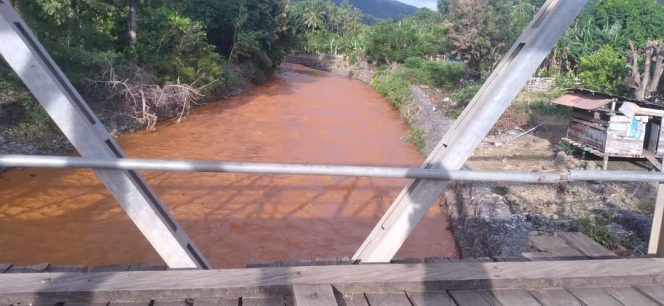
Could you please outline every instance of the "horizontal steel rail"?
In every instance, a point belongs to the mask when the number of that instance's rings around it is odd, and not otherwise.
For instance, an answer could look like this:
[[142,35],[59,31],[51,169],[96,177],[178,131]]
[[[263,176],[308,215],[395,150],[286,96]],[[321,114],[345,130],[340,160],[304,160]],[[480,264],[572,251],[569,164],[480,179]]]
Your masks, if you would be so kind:
[[559,172],[519,172],[446,170],[417,168],[364,166],[267,163],[188,160],[164,160],[142,159],[94,159],[78,157],[11,155],[0,155],[0,167],[61,168],[81,168],[125,170],[195,172],[249,173],[254,174],[314,175],[323,176],[339,176],[426,179],[448,181],[483,182],[536,183],[560,183],[574,181],[635,182],[664,182],[664,173],[660,172],[632,171],[581,171],[575,170]]

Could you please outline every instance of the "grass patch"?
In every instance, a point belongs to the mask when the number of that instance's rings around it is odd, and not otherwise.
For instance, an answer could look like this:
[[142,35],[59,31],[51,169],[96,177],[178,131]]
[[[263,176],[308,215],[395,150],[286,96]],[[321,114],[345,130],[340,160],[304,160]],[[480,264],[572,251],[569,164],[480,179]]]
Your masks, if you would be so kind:
[[383,71],[378,73],[371,82],[371,84],[382,96],[386,98],[391,105],[396,109],[399,110],[403,104],[412,99],[410,88],[410,84],[406,79],[402,78],[399,74],[392,71]]
[[395,71],[403,78],[415,84],[427,85],[441,88],[444,87],[451,87],[460,83],[466,72],[465,64],[461,62],[435,61],[431,61],[416,57],[411,57],[406,60],[404,64]]
[[406,141],[410,143],[415,145],[420,152],[421,152],[425,149],[426,145],[426,137],[425,133],[423,129],[415,128],[411,128],[408,133],[406,137]]
[[567,155],[569,156],[573,156],[579,152],[579,149],[575,146],[565,141],[561,140],[560,139],[559,144],[560,146],[562,151]]
[[607,225],[611,218],[611,216],[600,216],[596,217],[583,217],[578,219],[579,225],[579,230],[586,235],[608,249],[613,249],[614,246],[615,236],[609,229]]
[[491,191],[495,194],[503,196],[507,195],[509,192],[509,188],[502,186],[496,186],[491,188]]

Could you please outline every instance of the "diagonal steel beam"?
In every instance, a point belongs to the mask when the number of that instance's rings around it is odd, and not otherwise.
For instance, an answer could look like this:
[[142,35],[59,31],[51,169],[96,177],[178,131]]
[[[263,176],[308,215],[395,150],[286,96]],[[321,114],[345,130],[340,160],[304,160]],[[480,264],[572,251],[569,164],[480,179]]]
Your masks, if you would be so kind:
[[[549,0],[543,6],[526,29],[493,72],[465,110],[456,121],[424,163],[422,168],[430,168],[450,170],[459,170],[488,133],[521,90],[558,41],[573,22],[588,0]],[[444,190],[444,183],[431,180],[417,179],[405,187],[354,255],[353,259],[365,263],[390,261],[417,225]]]
[[[69,140],[83,157],[110,159],[125,158],[124,153],[43,47],[7,1],[0,0],[0,53],[27,86]],[[171,215],[155,193],[135,171],[105,170],[96,170],[96,174],[111,192],[130,218],[170,268],[209,268],[210,266],[181,227]]]

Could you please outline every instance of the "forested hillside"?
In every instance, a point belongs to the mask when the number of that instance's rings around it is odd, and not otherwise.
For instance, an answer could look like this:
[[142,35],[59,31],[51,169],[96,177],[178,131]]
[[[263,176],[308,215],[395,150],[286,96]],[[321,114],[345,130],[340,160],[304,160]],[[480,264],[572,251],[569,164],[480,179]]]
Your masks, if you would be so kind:
[[[347,55],[351,64],[364,62],[384,68],[374,82],[391,99],[397,101],[406,100],[408,83],[431,84],[459,94],[460,108],[470,98],[480,82],[488,75],[545,1],[541,0],[510,1],[468,0],[439,0],[439,13],[424,9],[399,21],[383,21],[370,26],[355,26],[351,23],[345,23],[344,32],[334,26],[336,18],[329,12],[344,11],[343,6],[325,8],[324,1],[308,0],[295,5],[293,20],[307,21],[310,14],[318,15],[316,22],[295,28],[297,47],[309,53],[329,53]],[[556,78],[558,88],[581,86],[594,90],[656,101],[663,91],[659,81],[664,70],[664,7],[655,0],[600,0],[590,2],[572,27],[565,35],[538,72],[539,76]]]
[[[372,24],[387,19],[400,19],[406,16],[414,14],[418,10],[416,7],[394,0],[354,0],[350,1],[351,5],[360,9],[364,15],[363,19],[365,23]],[[335,0],[335,4],[341,4],[343,0]]]
[[[352,1],[310,0],[291,2],[284,0],[185,0],[175,1],[153,0],[39,0],[14,2],[16,7],[64,70],[91,104],[151,127],[160,118],[180,116],[196,101],[235,89],[247,81],[261,84],[293,49],[310,54],[335,54],[345,56],[349,65],[369,64],[378,69],[379,73],[373,84],[396,105],[406,98],[408,83],[419,83],[444,88],[454,94],[462,107],[501,58],[545,0],[439,0],[439,12],[422,9],[397,21],[386,20],[370,25],[363,24],[363,8],[372,15],[379,8],[394,14],[406,13],[411,9],[391,2]],[[657,86],[664,66],[659,64],[664,56],[664,7],[655,0],[603,0],[592,1],[538,72],[540,76],[555,77],[559,87],[581,85],[590,89],[654,100],[661,95],[661,86]],[[0,105],[6,105],[0,115],[3,121],[13,120],[24,123],[27,131],[43,128],[50,122],[15,75],[3,62],[0,66]]]

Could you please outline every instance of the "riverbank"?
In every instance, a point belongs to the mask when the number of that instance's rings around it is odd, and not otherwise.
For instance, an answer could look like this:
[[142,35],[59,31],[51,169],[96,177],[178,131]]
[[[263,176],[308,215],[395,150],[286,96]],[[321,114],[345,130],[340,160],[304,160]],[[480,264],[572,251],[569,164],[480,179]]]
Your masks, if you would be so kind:
[[[556,231],[580,231],[622,256],[639,256],[644,254],[648,242],[656,191],[656,184],[642,183],[623,184],[589,182],[584,183],[549,185],[521,185],[494,183],[462,184],[450,184],[444,196],[443,206],[449,215],[461,257],[517,256],[529,250],[528,237],[535,235],[549,235]],[[475,170],[512,171],[531,171],[597,169],[597,159],[566,154],[559,142],[565,135],[569,121],[568,110],[549,104],[557,95],[555,91],[541,93],[524,91],[500,119],[490,134],[477,149],[466,165]],[[422,153],[428,155],[454,121],[450,115],[459,112],[459,106],[439,88],[410,84],[411,106],[416,106],[411,116],[401,116],[424,142]],[[367,65],[349,65],[343,56],[325,56],[299,55],[288,59],[311,67],[358,79],[370,84],[376,71]],[[644,170],[647,166],[619,160],[610,162],[609,170]]]
[[[69,154],[75,150],[56,125],[50,119],[45,118],[43,123],[37,124],[27,121],[11,120],[9,113],[15,110],[16,106],[4,106],[0,114],[0,150],[0,154],[52,155],[58,155]],[[143,125],[139,123],[119,105],[102,101],[87,101],[90,107],[112,136],[116,137],[145,129]],[[192,109],[211,103],[222,102],[231,97],[252,91],[256,86],[249,77],[237,72],[232,86],[225,86],[213,93],[209,94],[196,103],[192,105]],[[177,112],[165,113],[157,119],[159,123],[177,118]],[[0,167],[0,173],[8,169]]]

